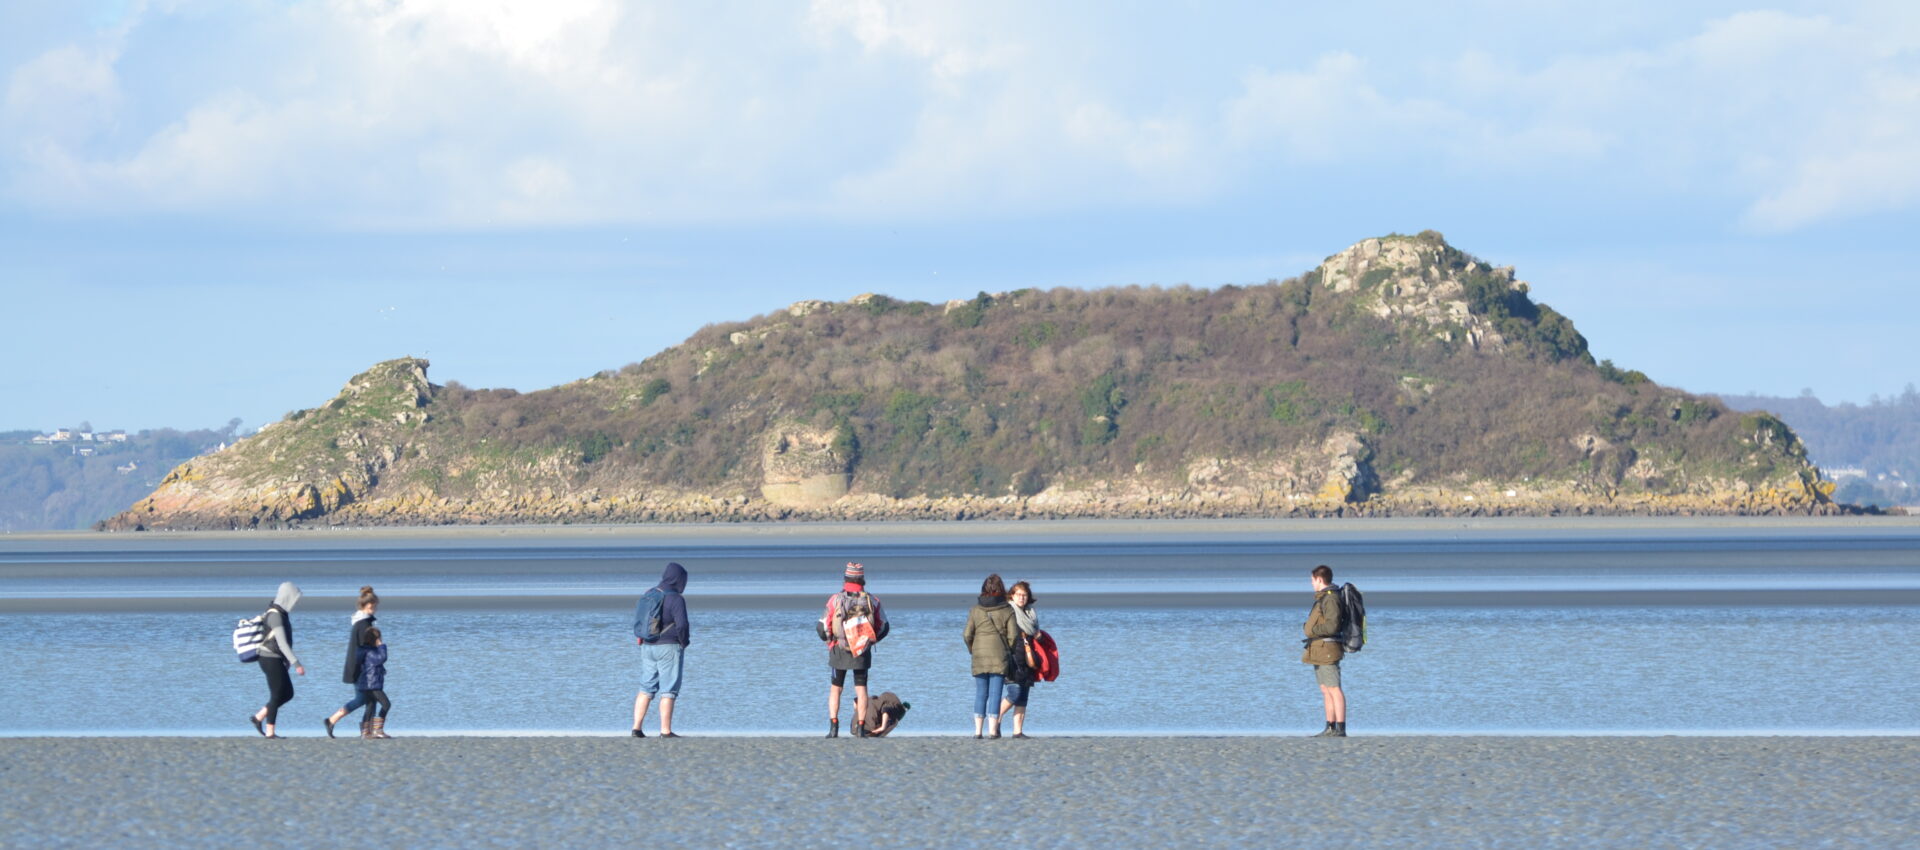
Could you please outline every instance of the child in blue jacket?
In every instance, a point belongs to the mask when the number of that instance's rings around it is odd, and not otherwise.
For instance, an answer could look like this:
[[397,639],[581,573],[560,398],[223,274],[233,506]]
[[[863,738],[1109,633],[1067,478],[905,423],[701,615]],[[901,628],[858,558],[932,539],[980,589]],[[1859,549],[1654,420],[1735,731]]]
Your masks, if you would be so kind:
[[364,737],[376,739],[391,738],[384,731],[384,723],[390,708],[390,700],[384,692],[385,664],[389,655],[378,626],[368,628],[362,639],[359,679],[355,682],[356,698],[346,706],[349,712],[369,702],[377,703],[377,713]]

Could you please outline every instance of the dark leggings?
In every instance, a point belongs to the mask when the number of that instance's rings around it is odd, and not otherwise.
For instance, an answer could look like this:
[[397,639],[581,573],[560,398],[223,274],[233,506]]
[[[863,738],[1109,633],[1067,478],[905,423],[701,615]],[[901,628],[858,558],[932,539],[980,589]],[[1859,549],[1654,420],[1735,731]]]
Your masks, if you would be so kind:
[[[831,684],[835,687],[843,687],[848,671],[834,668],[831,672]],[[854,670],[853,675],[856,687],[865,687],[868,683],[868,670]]]
[[382,689],[368,690],[356,689],[356,696],[343,707],[343,712],[350,713],[364,705],[366,710],[363,716],[363,721],[370,720],[375,716],[375,706],[378,705],[378,716],[383,719],[387,717],[390,706],[390,701]]
[[270,693],[263,722],[267,724],[276,724],[278,708],[294,698],[295,690],[289,674],[288,664],[284,659],[261,657],[258,663],[266,678]]

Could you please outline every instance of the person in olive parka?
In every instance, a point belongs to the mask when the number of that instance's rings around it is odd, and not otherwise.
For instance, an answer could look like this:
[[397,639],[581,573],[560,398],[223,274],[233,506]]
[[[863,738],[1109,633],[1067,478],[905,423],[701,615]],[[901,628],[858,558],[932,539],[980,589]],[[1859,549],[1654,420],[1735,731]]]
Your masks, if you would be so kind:
[[998,706],[1002,699],[1007,669],[1007,655],[1010,648],[1016,645],[1018,636],[1014,613],[1006,598],[1006,590],[1001,576],[992,573],[984,582],[977,603],[971,610],[963,632],[963,641],[970,651],[975,688],[974,713],[975,739],[981,738],[983,725],[990,729],[990,738],[1000,739]]

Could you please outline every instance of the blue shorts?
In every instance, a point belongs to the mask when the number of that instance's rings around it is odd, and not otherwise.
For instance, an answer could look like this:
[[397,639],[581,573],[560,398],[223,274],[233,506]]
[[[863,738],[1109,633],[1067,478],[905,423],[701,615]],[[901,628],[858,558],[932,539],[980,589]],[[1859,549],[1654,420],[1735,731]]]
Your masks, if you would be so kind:
[[1010,680],[1004,685],[1003,699],[1012,706],[1023,708],[1027,706],[1032,684],[1021,684]]
[[660,694],[667,698],[676,698],[681,685],[684,656],[684,647],[678,644],[655,644],[641,646],[642,667],[642,679],[641,690],[650,695]]

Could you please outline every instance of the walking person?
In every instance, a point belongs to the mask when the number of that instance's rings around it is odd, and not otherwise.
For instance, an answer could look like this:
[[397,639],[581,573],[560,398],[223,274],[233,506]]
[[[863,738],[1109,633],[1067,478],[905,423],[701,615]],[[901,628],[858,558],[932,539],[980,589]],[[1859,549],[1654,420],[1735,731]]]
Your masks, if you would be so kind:
[[267,738],[279,738],[275,731],[278,709],[294,698],[294,689],[288,670],[304,676],[304,669],[293,649],[293,628],[290,618],[290,611],[302,597],[301,591],[291,582],[283,582],[278,588],[274,601],[264,615],[267,633],[257,650],[256,662],[265,676],[269,689],[269,701],[249,718],[258,733]]
[[378,712],[363,730],[361,737],[371,739],[387,739],[391,737],[385,733],[384,726],[390,707],[390,701],[384,691],[384,677],[388,652],[379,627],[369,627],[364,634],[354,703],[350,703],[345,711],[350,712],[364,703],[370,711],[377,705]]
[[963,633],[963,641],[970,651],[975,689],[974,712],[975,739],[982,739],[983,725],[990,728],[990,738],[1000,739],[999,715],[991,710],[1001,701],[1008,668],[1008,652],[1019,640],[1012,609],[1007,600],[1003,581],[999,575],[991,574],[984,582],[976,605],[971,609]]
[[1018,633],[1016,646],[1012,649],[1003,698],[999,705],[996,726],[1002,725],[1009,710],[1013,712],[1013,739],[1025,739],[1024,722],[1032,686],[1039,681],[1040,662],[1035,649],[1035,643],[1040,632],[1034,605],[1036,601],[1029,583],[1021,580],[1008,589],[1008,599]]
[[1312,665],[1323,699],[1326,727],[1312,737],[1346,737],[1346,701],[1342,688],[1340,663],[1346,653],[1340,637],[1345,614],[1338,593],[1332,584],[1333,573],[1330,567],[1320,564],[1311,571],[1314,602],[1303,628],[1305,649],[1301,662]]
[[357,608],[350,621],[350,632],[343,672],[343,681],[355,687],[355,697],[323,721],[329,738],[335,737],[334,726],[354,710],[366,706],[359,728],[362,738],[375,737],[369,734],[376,709],[360,686],[362,659],[366,653],[365,634],[374,626],[379,599],[371,585],[360,588]]
[[634,704],[632,737],[645,738],[642,727],[651,702],[658,696],[659,707],[660,738],[682,737],[672,731],[673,710],[681,686],[685,650],[690,644],[690,629],[683,594],[689,574],[681,564],[669,562],[664,571],[660,583],[643,595],[635,610],[634,633],[641,648],[642,666],[642,683]]
[[816,624],[817,635],[826,643],[830,670],[828,738],[839,738],[839,718],[841,698],[848,672],[853,674],[855,694],[855,732],[857,737],[866,737],[868,733],[866,722],[869,710],[868,681],[874,645],[886,638],[891,629],[879,599],[866,591],[866,579],[863,564],[850,561],[845,567],[842,589],[827,599],[823,616]]

